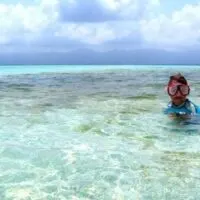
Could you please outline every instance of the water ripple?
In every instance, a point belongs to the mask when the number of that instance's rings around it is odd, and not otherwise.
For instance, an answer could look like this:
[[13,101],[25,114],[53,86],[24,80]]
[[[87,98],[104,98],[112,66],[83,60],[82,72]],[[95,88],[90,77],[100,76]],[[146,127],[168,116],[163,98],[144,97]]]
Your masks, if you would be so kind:
[[[200,155],[199,138],[200,128],[198,124],[198,119],[194,119],[193,123],[174,122],[162,114],[162,109],[169,100],[163,89],[169,74],[168,70],[156,70],[142,71],[121,70],[112,72],[90,73],[58,73],[15,75],[1,77],[0,84],[1,89],[0,130],[0,200],[17,199],[47,200],[64,199],[128,199],[175,199],[179,200],[188,198],[195,199],[199,198],[200,175],[198,170],[200,166]],[[186,75],[195,82],[194,89],[199,87],[199,71],[190,72],[186,71]],[[198,100],[198,90],[193,90],[193,99]]]

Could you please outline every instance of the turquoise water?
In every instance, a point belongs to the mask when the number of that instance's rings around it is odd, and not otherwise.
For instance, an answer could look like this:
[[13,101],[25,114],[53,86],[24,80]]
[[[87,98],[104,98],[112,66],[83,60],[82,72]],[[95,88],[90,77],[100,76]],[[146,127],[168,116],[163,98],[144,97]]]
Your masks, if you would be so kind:
[[162,114],[162,110],[169,100],[164,88],[170,74],[177,71],[183,72],[189,80],[192,87],[190,99],[200,105],[199,93],[200,89],[200,68],[196,67],[166,66],[120,66],[60,66],[5,66],[0,69],[0,94],[1,98],[0,125],[0,200],[22,200],[20,199],[35,200],[62,200],[66,199],[83,200],[93,199],[98,200],[124,200],[175,199],[179,200],[186,199],[195,200],[200,198],[200,125],[191,124],[187,125],[176,121],[172,121],[166,116]]

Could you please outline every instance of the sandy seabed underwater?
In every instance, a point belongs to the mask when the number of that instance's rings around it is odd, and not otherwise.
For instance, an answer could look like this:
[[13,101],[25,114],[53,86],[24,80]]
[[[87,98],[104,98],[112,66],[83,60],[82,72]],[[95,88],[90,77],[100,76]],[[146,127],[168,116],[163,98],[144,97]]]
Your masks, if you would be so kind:
[[[171,73],[180,71],[180,66],[153,68],[139,68],[130,67],[101,69],[65,71],[33,73],[34,67],[31,72],[20,73],[20,66],[16,66],[13,73],[0,73],[0,200],[7,200],[103,200],[153,200],[157,199],[196,200],[200,199],[200,124],[185,124],[180,121],[172,121],[161,111],[167,104],[169,100],[164,88]],[[195,103],[200,105],[200,68],[187,67],[181,70],[188,79],[191,85],[191,94],[189,98]]]

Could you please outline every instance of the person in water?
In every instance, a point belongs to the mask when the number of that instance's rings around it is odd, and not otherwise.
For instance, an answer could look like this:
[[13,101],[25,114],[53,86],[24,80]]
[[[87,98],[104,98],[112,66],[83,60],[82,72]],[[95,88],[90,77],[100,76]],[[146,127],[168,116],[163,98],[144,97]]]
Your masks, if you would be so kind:
[[164,111],[165,114],[169,114],[172,117],[185,117],[193,115],[199,112],[200,112],[200,110],[198,106],[197,106],[193,103],[187,98],[190,93],[190,88],[188,83],[186,79],[182,74],[179,73],[169,77],[170,78],[167,87],[167,91],[169,96],[171,100],[168,105],[166,109]]

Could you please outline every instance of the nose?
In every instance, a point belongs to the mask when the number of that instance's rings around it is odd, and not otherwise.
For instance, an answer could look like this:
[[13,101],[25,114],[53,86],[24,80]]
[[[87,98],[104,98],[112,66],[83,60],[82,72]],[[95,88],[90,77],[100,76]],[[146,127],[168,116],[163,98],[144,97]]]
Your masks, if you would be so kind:
[[176,94],[176,96],[182,96],[181,92],[178,90]]

